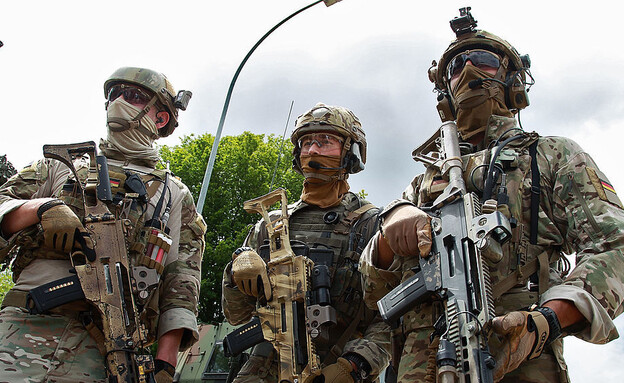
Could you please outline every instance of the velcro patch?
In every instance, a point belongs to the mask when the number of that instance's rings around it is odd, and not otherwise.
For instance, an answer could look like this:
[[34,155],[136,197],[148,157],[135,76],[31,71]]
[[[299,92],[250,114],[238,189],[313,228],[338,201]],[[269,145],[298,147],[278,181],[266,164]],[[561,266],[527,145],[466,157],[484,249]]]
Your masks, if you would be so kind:
[[585,167],[590,180],[596,191],[600,199],[611,203],[623,209],[622,203],[617,194],[613,186],[609,181],[605,175],[599,170],[591,167]]

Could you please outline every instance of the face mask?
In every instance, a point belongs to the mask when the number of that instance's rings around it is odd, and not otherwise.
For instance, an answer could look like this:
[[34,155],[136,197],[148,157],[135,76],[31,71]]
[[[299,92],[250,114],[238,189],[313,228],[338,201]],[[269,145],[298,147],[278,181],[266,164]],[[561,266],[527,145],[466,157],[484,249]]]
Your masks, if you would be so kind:
[[146,115],[141,118],[140,124],[133,120],[142,111],[125,101],[123,97],[119,97],[108,105],[107,112],[107,120],[108,132],[107,139],[102,141],[101,148],[107,157],[118,159],[152,167],[157,163],[159,158],[157,149],[153,147],[154,140],[158,137],[156,125],[152,119]]
[[[348,192],[349,186],[347,182],[344,178],[345,173],[344,169],[340,169],[340,156],[312,155],[300,155],[301,166],[305,177],[306,177],[301,197],[304,202],[324,208],[338,205],[342,199],[343,195]],[[311,167],[310,162],[318,164],[323,167],[332,169],[317,169],[317,166]]]
[[459,76],[455,87],[452,91],[457,109],[457,121],[458,129],[461,134],[463,139],[467,139],[485,131],[488,119],[492,115],[511,117],[514,116],[505,106],[503,85],[493,81],[484,81],[483,84],[474,89],[470,88],[469,83],[473,80],[492,78],[492,75],[472,65],[466,65]]
[[144,130],[142,131],[154,139],[158,138],[158,130],[155,123],[147,114],[143,115],[139,123],[135,120],[142,110],[124,100],[123,97],[119,97],[109,104],[107,110],[107,125],[111,131],[121,131],[132,128]]

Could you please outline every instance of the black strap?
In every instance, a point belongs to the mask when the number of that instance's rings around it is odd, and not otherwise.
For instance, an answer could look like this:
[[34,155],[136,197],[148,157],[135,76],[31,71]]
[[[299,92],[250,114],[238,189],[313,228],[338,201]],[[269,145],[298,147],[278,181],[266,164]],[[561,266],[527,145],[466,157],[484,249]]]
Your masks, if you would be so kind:
[[538,218],[540,198],[541,189],[540,186],[540,175],[536,156],[537,154],[537,146],[538,142],[537,140],[529,146],[529,154],[531,158],[531,175],[532,179],[531,186],[531,206],[530,229],[530,243],[534,245],[537,244],[538,226]]

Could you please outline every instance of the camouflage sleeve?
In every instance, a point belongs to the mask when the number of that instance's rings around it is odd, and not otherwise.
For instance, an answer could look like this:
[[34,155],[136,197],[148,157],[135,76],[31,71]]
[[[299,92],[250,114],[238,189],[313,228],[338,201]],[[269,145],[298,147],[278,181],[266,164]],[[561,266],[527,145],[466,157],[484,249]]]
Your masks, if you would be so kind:
[[[181,188],[182,198],[178,207],[173,209],[170,221],[170,226],[174,225],[173,219],[174,215],[173,210],[180,213],[179,224],[179,236],[177,250],[177,258],[167,264],[163,272],[160,290],[160,299],[159,306],[161,313],[159,320],[158,333],[159,337],[170,330],[182,328],[186,330],[183,337],[180,349],[185,350],[199,339],[199,334],[197,324],[198,304],[201,275],[201,262],[205,244],[204,235],[206,231],[206,225],[201,215],[197,213],[191,193],[183,184],[177,183]],[[173,227],[172,234],[176,231]]]
[[390,334],[390,327],[381,320],[380,316],[376,314],[372,322],[367,328],[362,338],[353,339],[346,343],[343,351],[343,355],[350,352],[355,353],[365,358],[369,363],[371,367],[371,372],[368,381],[374,381],[381,371],[389,365],[391,355]]
[[[70,170],[66,166],[55,160],[43,159],[34,162],[21,170],[0,187],[0,223],[6,214],[18,208],[28,200],[35,198],[54,196],[61,186]],[[16,237],[16,235],[7,240],[3,234],[0,238],[0,256],[4,255],[13,246],[12,242]]]
[[359,265],[362,280],[362,284],[365,304],[372,310],[377,310],[377,301],[384,296],[400,283],[402,275],[401,266],[399,257],[395,256],[394,260],[388,270],[381,269],[375,266],[377,261],[377,248],[380,234],[376,233],[367,244],[360,258]]
[[[235,325],[246,323],[250,320],[256,307],[256,298],[241,293],[231,279],[231,262],[229,262],[223,272],[222,287],[222,307],[224,315],[230,324]],[[257,240],[260,230],[261,223],[257,223],[250,231],[243,245],[248,246],[257,250]]]
[[561,285],[552,287],[540,298],[542,302],[557,299],[572,300],[590,324],[576,336],[593,343],[604,343],[619,337],[612,320],[623,311],[622,301],[624,297],[624,214],[621,203],[609,181],[599,169],[589,155],[582,150],[576,143],[568,139],[552,137],[544,139],[538,152],[544,159],[539,165],[544,181],[544,169],[550,167],[552,178],[545,182],[552,182],[552,213],[554,221],[565,238],[564,250],[569,253],[576,252],[576,266]]

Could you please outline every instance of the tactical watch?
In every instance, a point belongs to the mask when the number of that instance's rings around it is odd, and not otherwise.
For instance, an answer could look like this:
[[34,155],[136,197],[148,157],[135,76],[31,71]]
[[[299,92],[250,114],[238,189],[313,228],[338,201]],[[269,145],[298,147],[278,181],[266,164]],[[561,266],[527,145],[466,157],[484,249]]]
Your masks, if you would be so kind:
[[351,362],[352,366],[354,366],[354,369],[351,375],[356,382],[362,382],[368,378],[372,369],[370,365],[366,359],[359,355],[354,353],[349,353],[343,356],[343,358]]

